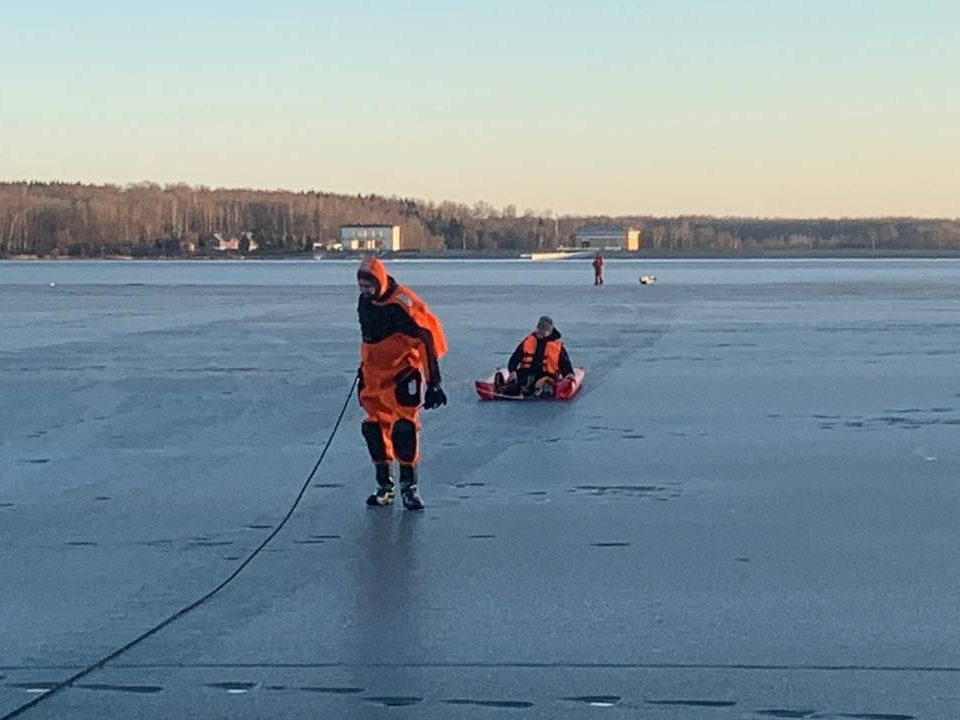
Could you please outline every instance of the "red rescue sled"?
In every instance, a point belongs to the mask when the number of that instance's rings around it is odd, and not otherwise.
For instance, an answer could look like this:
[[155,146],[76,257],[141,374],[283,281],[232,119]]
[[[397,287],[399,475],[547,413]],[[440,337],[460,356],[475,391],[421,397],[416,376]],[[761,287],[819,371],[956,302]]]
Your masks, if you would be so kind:
[[526,396],[522,395],[508,395],[497,392],[494,380],[497,372],[502,372],[505,377],[508,372],[504,369],[498,369],[495,373],[485,380],[479,380],[475,381],[476,392],[481,400],[538,401],[567,401],[576,395],[582,384],[585,374],[584,367],[576,367],[572,375],[562,379],[552,385],[552,393]]

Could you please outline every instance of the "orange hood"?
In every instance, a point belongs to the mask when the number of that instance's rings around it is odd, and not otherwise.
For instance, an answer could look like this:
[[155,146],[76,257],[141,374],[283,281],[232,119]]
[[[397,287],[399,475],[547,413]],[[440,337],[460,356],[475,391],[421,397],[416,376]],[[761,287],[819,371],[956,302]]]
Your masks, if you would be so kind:
[[358,278],[363,278],[377,283],[377,297],[381,296],[387,289],[388,281],[388,275],[384,264],[377,258],[367,257],[361,262],[357,272]]

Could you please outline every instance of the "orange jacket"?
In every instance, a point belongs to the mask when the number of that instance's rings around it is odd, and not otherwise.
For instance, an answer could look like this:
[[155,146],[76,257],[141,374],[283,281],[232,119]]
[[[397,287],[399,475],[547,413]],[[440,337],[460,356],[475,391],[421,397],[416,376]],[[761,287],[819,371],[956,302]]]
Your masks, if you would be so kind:
[[398,284],[388,275],[382,262],[375,258],[366,258],[357,274],[375,279],[378,287],[378,295],[372,299],[360,298],[358,308],[363,338],[360,354],[365,376],[379,375],[391,378],[406,368],[415,367],[421,370],[429,383],[440,383],[438,359],[446,353],[447,345],[441,323],[422,300],[409,288]]

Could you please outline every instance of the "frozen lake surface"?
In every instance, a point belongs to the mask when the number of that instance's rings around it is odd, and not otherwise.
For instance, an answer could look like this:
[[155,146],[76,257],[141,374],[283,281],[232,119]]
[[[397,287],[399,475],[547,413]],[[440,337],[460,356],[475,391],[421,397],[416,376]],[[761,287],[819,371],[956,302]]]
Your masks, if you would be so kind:
[[[399,281],[410,284],[444,321],[451,350],[441,363],[450,405],[422,414],[422,515],[363,507],[373,484],[354,399],[317,475],[290,521],[237,578],[211,600],[78,683],[24,713],[27,718],[232,717],[580,718],[606,707],[619,718],[957,718],[960,705],[960,260],[608,261],[605,286],[594,288],[589,261],[404,261],[387,264]],[[232,573],[284,517],[314,464],[349,391],[359,354],[354,263],[328,262],[0,262],[0,718],[200,597]],[[499,365],[542,313],[553,315],[575,363],[588,369],[583,391],[569,404],[479,404],[471,383]],[[641,286],[640,274],[656,274],[657,285]]]

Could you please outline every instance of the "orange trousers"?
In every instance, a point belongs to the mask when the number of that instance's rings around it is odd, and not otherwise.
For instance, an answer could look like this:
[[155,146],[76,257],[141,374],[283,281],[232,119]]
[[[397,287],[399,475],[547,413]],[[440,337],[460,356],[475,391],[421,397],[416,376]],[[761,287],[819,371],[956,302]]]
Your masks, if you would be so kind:
[[417,465],[419,458],[419,412],[422,401],[422,375],[419,370],[410,368],[396,376],[388,377],[369,372],[365,367],[363,374],[363,381],[359,394],[359,401],[366,414],[361,427],[372,461],[376,464],[389,463],[396,459],[403,465]]

